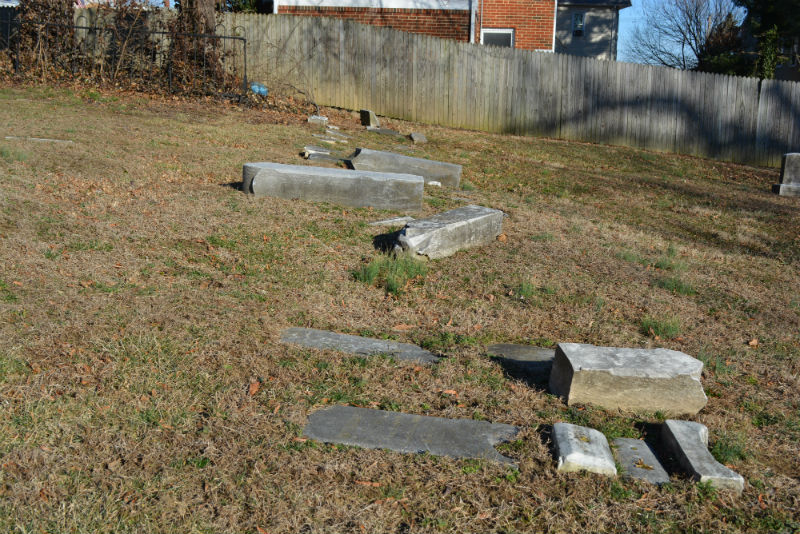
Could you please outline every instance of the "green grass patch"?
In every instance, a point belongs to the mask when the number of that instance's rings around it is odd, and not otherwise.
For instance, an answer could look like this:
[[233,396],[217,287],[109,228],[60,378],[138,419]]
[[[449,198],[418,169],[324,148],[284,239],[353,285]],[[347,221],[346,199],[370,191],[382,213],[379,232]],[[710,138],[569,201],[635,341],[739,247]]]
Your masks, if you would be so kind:
[[656,338],[667,339],[672,339],[680,335],[681,329],[680,320],[676,317],[672,316],[668,317],[660,317],[646,316],[641,320],[640,327],[640,332],[645,335]]
[[711,446],[710,451],[717,461],[723,464],[730,464],[740,460],[745,460],[748,456],[746,448],[745,441],[741,435],[736,435],[727,433],[723,433]]
[[2,280],[0,280],[0,302],[10,303],[14,303],[18,300],[17,296],[11,291],[6,283]]
[[8,162],[22,162],[27,160],[29,156],[26,152],[17,150],[7,147],[0,147],[0,158]]
[[375,284],[385,289],[387,293],[398,295],[407,290],[411,284],[422,280],[427,273],[427,264],[407,256],[399,256],[397,257],[384,257],[376,259],[364,266],[351,272],[354,279],[369,285]]
[[676,277],[667,277],[656,280],[656,286],[667,290],[676,294],[688,296],[696,294],[696,292],[692,285]]

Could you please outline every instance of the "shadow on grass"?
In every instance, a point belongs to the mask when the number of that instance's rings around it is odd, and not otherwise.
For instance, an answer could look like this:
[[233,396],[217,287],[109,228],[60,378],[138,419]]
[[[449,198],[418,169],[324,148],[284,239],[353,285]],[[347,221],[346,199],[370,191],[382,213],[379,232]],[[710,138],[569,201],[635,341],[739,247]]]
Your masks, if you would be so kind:
[[393,252],[399,236],[402,230],[395,231],[378,235],[373,238],[373,245],[375,249],[383,253],[389,253]]

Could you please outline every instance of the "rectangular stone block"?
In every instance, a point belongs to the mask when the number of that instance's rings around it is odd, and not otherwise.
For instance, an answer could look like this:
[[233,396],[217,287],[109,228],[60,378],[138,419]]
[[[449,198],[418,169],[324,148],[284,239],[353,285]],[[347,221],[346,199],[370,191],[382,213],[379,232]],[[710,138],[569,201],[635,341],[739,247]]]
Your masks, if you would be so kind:
[[800,153],[785,153],[782,158],[780,184],[774,184],[772,188],[773,193],[783,196],[800,196]]
[[328,118],[324,116],[316,115],[312,115],[308,117],[308,123],[313,125],[320,126],[328,126]]
[[362,148],[357,148],[355,153],[350,159],[353,169],[383,172],[392,172],[407,173],[421,176],[427,181],[439,181],[442,185],[455,188],[459,186],[462,169],[461,165],[413,157],[395,153],[373,150]]
[[642,440],[629,438],[616,438],[614,442],[616,457],[621,467],[622,474],[628,478],[645,481],[652,484],[661,485],[670,482],[669,476],[648,444]]
[[398,359],[423,363],[436,363],[440,358],[416,345],[387,340],[375,339],[308,328],[288,328],[281,333],[281,342],[290,343],[312,348],[326,350],[330,349],[357,355],[373,355],[384,354]]
[[369,127],[380,127],[379,121],[377,117],[373,111],[365,109],[361,109],[360,112],[360,118],[362,125]]
[[387,449],[403,453],[425,453],[456,458],[477,458],[513,465],[513,460],[500,454],[494,447],[497,443],[510,440],[519,432],[519,428],[511,425],[466,419],[451,419],[344,406],[334,406],[319,410],[311,415],[304,431],[305,437],[328,443],[336,443],[373,449]]
[[526,345],[504,344],[494,344],[487,347],[487,352],[491,355],[495,356],[506,369],[513,371],[532,382],[546,383],[550,374],[555,354],[555,349],[551,349]]
[[586,344],[563,343],[558,345],[549,382],[551,392],[565,398],[568,404],[590,404],[611,410],[617,409],[635,412],[660,412],[670,415],[694,415],[704,407],[707,401],[700,381],[703,365],[699,360],[681,352],[661,348],[655,349],[636,349],[594,346]]
[[474,205],[470,205],[442,213],[429,218],[415,220],[405,225],[398,238],[398,244],[405,252],[426,256],[431,259],[447,257],[463,249],[484,245],[494,240],[502,231],[503,211]]
[[315,202],[325,202],[354,207],[372,207],[380,209],[419,210],[422,206],[424,182],[420,176],[306,166],[271,163],[248,163],[243,166],[242,191],[258,196],[271,196],[289,199],[300,199]]
[[594,429],[567,423],[555,423],[553,427],[553,439],[558,463],[557,470],[561,472],[571,472],[586,471],[613,477],[617,475],[616,466],[606,438],[602,433]]
[[665,448],[671,452],[682,469],[692,478],[701,482],[707,482],[716,488],[733,490],[740,493],[744,488],[744,480],[742,476],[716,461],[708,449],[708,430],[706,426],[696,422],[676,420],[666,420],[662,428],[662,437]]

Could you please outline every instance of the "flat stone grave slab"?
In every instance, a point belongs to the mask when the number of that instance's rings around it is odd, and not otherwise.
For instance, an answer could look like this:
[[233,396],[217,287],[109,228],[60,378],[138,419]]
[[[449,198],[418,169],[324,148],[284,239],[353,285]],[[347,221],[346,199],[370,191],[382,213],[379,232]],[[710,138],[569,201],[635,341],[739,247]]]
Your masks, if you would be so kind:
[[552,435],[556,451],[558,464],[557,470],[561,472],[572,472],[585,471],[608,476],[616,476],[617,472],[614,460],[606,438],[601,432],[590,428],[572,424],[560,422],[553,425],[553,431]]
[[415,345],[393,341],[369,338],[309,328],[288,328],[281,333],[281,341],[306,347],[327,350],[331,349],[352,354],[363,355],[375,355],[384,354],[402,360],[428,364],[438,362],[439,358],[433,354]]
[[316,115],[312,115],[308,117],[308,123],[318,126],[328,126],[328,118],[324,116]]
[[615,455],[620,465],[623,476],[657,485],[668,483],[670,479],[668,474],[663,467],[648,444],[642,440],[630,438],[616,438],[613,443],[615,447]]
[[515,372],[533,382],[546,382],[549,377],[555,355],[555,349],[551,349],[517,344],[494,344],[487,347],[487,353],[496,357],[505,368]]
[[370,226],[383,226],[404,225],[409,222],[416,220],[412,217],[408,216],[401,216],[372,222],[367,224]]
[[356,446],[372,449],[386,449],[403,453],[429,453],[433,455],[457,458],[476,458],[514,465],[514,460],[500,454],[494,447],[498,443],[510,440],[519,432],[519,428],[511,425],[464,419],[451,419],[345,406],[335,406],[319,410],[309,416],[309,421],[304,430],[304,436],[318,441]]
[[383,135],[387,135],[397,137],[404,137],[400,132],[387,128],[367,126],[367,131]]
[[782,196],[800,196],[800,153],[787,153],[782,156],[782,161],[780,183],[773,185],[773,192]]
[[708,450],[708,430],[706,426],[696,422],[677,420],[666,420],[662,428],[662,437],[665,448],[673,455],[682,469],[695,480],[710,483],[713,487],[741,492],[744,488],[744,481],[743,477],[727,467],[719,463]]
[[700,380],[703,364],[698,360],[684,353],[666,349],[637,349],[593,346],[587,344],[563,343],[558,345],[549,382],[551,392],[565,398],[568,404],[590,404],[613,410],[618,409],[636,412],[661,412],[668,415],[694,415],[704,407],[707,401]]
[[457,251],[486,244],[494,240],[502,231],[503,211],[475,205],[469,205],[427,218],[415,220],[406,224],[398,237],[398,245],[408,253],[426,256],[431,259],[443,258],[455,254]]
[[379,121],[377,117],[373,111],[366,109],[360,109],[360,119],[363,126],[372,127],[379,127],[380,125]]
[[428,140],[424,134],[416,132],[412,132],[409,136],[410,140],[415,144],[422,144],[427,143]]
[[421,176],[427,181],[439,181],[442,185],[455,188],[459,185],[462,169],[461,165],[414,157],[390,152],[380,151],[363,148],[357,148],[354,155],[350,159],[353,169],[383,172],[396,172],[413,174]]
[[354,207],[372,207],[380,209],[409,210],[421,210],[424,185],[422,177],[408,174],[394,174],[300,165],[288,165],[273,163],[248,163],[243,166],[243,176],[242,191],[259,196],[271,196],[289,199],[299,199],[316,202],[327,202]]

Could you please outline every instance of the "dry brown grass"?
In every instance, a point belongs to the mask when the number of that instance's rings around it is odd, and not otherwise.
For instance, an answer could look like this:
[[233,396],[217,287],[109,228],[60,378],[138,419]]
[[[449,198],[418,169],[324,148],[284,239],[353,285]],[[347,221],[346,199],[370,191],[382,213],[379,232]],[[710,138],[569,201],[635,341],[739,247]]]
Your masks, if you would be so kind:
[[[418,126],[432,142],[410,152],[465,164],[464,179],[475,189],[431,192],[424,213],[434,213],[470,201],[505,210],[507,241],[429,263],[427,275],[396,298],[353,279],[351,271],[377,256],[371,241],[380,231],[365,224],[391,213],[245,196],[232,187],[245,161],[297,162],[302,145],[315,142],[303,115],[57,89],[9,87],[0,91],[5,135],[73,139],[74,145],[0,140],[0,515],[0,529],[7,531],[367,531],[785,531],[799,528],[800,367],[800,208],[796,200],[770,195],[776,171],[627,149]],[[484,350],[493,341],[548,345],[563,341],[622,346],[666,346],[703,358],[709,403],[697,419],[709,426],[714,445],[749,482],[741,498],[676,479],[663,490],[591,476],[556,474],[545,427],[560,420],[592,425],[610,436],[641,436],[660,416],[641,417],[568,407],[544,391],[508,375]],[[448,417],[479,418],[524,426],[521,439],[505,448],[519,463],[519,471],[485,463],[296,441],[310,411],[328,403],[346,403]],[[279,330],[296,324],[432,344],[449,358],[429,369],[284,346],[277,342]],[[325,110],[360,146],[391,147],[398,142],[361,131],[350,112]],[[681,331],[672,339],[656,339],[641,327],[644,318],[677,318]],[[677,279],[693,291],[676,290],[664,278]]]

